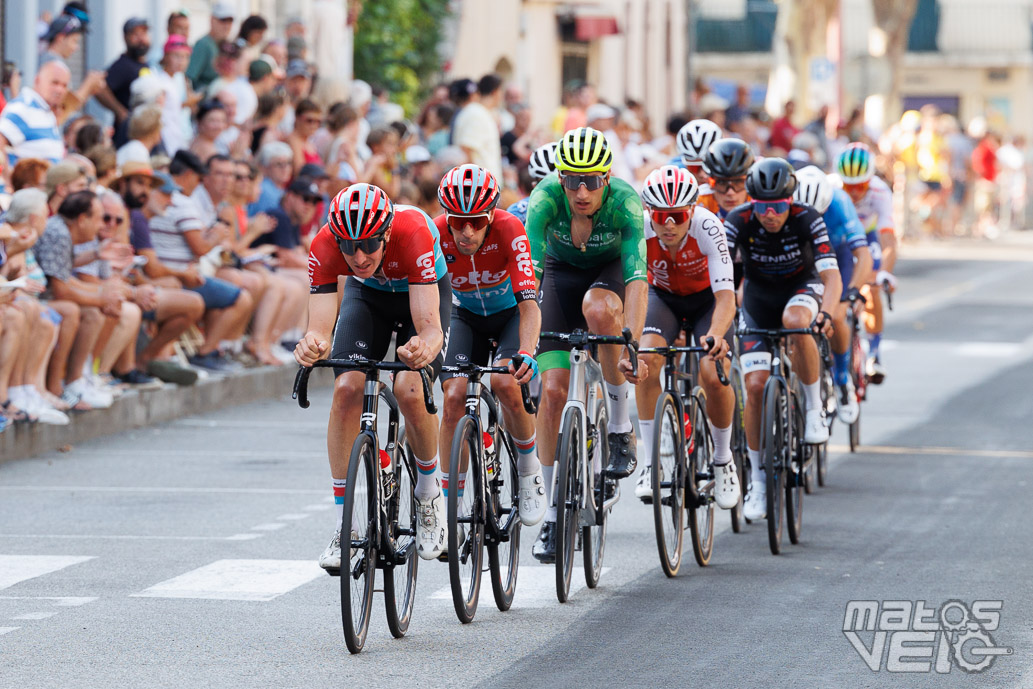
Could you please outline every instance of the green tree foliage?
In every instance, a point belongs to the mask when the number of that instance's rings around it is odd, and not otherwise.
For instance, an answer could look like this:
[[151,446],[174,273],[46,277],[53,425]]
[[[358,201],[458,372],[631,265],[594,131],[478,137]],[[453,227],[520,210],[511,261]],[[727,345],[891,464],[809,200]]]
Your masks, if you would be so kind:
[[441,39],[443,21],[448,15],[449,0],[375,0],[364,4],[356,26],[354,45],[354,75],[372,84],[380,84],[390,91],[392,101],[402,105],[407,114],[412,114],[433,85],[433,77],[440,72],[441,59],[437,49]]

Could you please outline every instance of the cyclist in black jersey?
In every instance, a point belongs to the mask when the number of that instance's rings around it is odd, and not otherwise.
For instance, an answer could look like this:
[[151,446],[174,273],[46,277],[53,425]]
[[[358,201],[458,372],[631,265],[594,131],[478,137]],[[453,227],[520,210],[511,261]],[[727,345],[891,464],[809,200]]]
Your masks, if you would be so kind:
[[[794,203],[792,197],[797,183],[792,166],[781,158],[767,158],[754,164],[747,175],[746,186],[752,201],[731,211],[725,220],[730,255],[741,255],[744,269],[742,321],[747,328],[814,328],[828,335],[832,330],[831,313],[839,302],[842,288],[839,270],[822,216],[812,207]],[[747,389],[746,424],[748,450],[752,468],[752,486],[744,506],[745,517],[752,519],[764,519],[766,512],[765,480],[759,449],[762,394],[767,380],[771,356],[762,340],[747,335],[741,342],[740,359]],[[820,363],[816,342],[811,336],[792,336],[792,359],[794,369],[803,385],[806,401],[805,443],[822,443],[828,439],[828,429],[822,418],[819,383]]]

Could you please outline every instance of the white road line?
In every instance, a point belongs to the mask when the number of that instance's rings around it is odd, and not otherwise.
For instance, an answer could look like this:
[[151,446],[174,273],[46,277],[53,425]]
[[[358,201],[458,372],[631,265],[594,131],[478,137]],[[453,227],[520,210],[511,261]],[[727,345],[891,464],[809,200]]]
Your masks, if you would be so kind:
[[241,533],[226,538],[225,540],[236,541],[254,540],[255,539],[261,538],[263,534],[251,533]]
[[175,426],[183,426],[205,428],[231,428],[235,427],[242,428],[280,429],[301,431],[302,430],[318,430],[325,431],[326,423],[282,422],[257,421],[237,419],[218,420],[195,418],[185,418],[173,421],[168,425]]
[[[76,448],[71,451],[71,455],[81,457],[182,457],[185,453],[194,458],[206,458],[210,457],[231,459],[239,458],[310,459],[317,453],[292,450],[219,450],[201,448],[188,450],[176,449],[144,448],[129,450],[107,449],[101,450]],[[325,430],[325,425],[320,428]]]
[[266,523],[258,525],[250,528],[255,531],[275,531],[284,528],[287,524],[276,522]]
[[0,491],[25,492],[104,492],[127,493],[162,493],[185,494],[235,494],[284,495],[315,495],[324,493],[324,490],[302,489],[244,488],[195,487],[123,486],[64,486],[17,485],[13,486],[0,486]]
[[57,607],[78,607],[95,601],[99,599],[98,597],[69,597],[35,596],[0,596],[0,600],[24,600],[51,601]]
[[[70,539],[93,540],[138,540],[145,541],[149,540],[162,541],[217,541],[230,540],[229,538],[220,536],[176,536],[97,534],[0,534],[0,539]],[[2,560],[0,560],[0,569],[2,569]],[[0,581],[2,581],[2,575],[0,575]]]
[[233,560],[227,559],[218,561],[157,584],[141,592],[130,595],[134,597],[183,598],[252,601],[269,601],[315,579],[326,576],[314,560]]
[[90,556],[35,556],[13,555],[0,555],[0,589],[5,589],[23,581],[58,571],[67,567],[85,562],[94,558]]
[[296,521],[305,519],[312,515],[308,514],[302,513],[292,513],[290,514],[285,514],[281,515],[276,518],[277,520],[288,521]]
[[303,509],[310,512],[330,510],[332,506],[331,504],[315,504],[306,506]]
[[2,635],[15,631],[21,627],[0,627],[0,635]]
[[36,612],[28,613],[12,617],[10,619],[19,621],[42,620],[52,617],[58,614],[57,612],[50,611],[46,612]]

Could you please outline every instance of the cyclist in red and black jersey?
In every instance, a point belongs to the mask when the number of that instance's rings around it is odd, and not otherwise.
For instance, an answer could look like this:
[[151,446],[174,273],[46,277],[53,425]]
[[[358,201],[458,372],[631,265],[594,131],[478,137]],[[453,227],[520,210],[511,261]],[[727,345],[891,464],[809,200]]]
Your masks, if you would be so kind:
[[[730,254],[741,254],[744,267],[742,320],[747,328],[818,328],[827,335],[832,331],[831,313],[838,304],[842,288],[837,262],[822,216],[812,207],[794,203],[792,198],[797,182],[792,166],[781,158],[767,158],[754,164],[747,175],[746,186],[752,201],[730,212],[724,221]],[[744,506],[744,515],[751,519],[762,519],[766,513],[766,491],[759,446],[763,389],[768,377],[771,357],[762,340],[754,336],[745,336],[741,343],[740,359],[747,389],[746,422],[748,450],[752,468],[752,485]],[[822,417],[819,383],[820,363],[816,342],[810,335],[793,336],[792,358],[794,370],[803,385],[806,401],[805,443],[822,443],[828,439],[828,429]]]
[[[648,210],[645,230],[648,278],[648,306],[642,341],[643,348],[662,347],[674,343],[682,329],[695,336],[696,344],[714,343],[709,356],[700,360],[700,380],[707,397],[707,410],[714,442],[715,500],[723,510],[737,505],[740,490],[730,447],[734,394],[731,388],[720,384],[715,368],[715,361],[725,357],[731,346],[731,327],[735,312],[732,265],[722,223],[713,213],[697,204],[699,187],[693,175],[684,169],[669,165],[653,171],[644,182],[641,196]],[[654,412],[661,390],[662,356],[651,355],[647,358],[648,372],[636,395],[640,429],[647,450],[645,463],[634,492],[641,500],[652,496],[651,473]]]
[[[451,366],[466,363],[487,364],[492,339],[498,343],[493,365],[509,365],[513,375],[491,376],[491,386],[500,403],[506,428],[516,445],[519,482],[519,511],[522,524],[535,525],[544,517],[547,506],[541,467],[536,450],[535,419],[523,409],[519,384],[529,382],[539,371],[533,355],[540,331],[541,317],[536,298],[536,285],[528,240],[523,226],[515,216],[497,208],[500,192],[496,178],[485,169],[469,163],[452,169],[441,180],[437,196],[445,214],[434,219],[441,236],[441,245],[451,282],[454,301],[445,364]],[[439,443],[442,470],[447,478],[455,428],[465,412],[465,381],[461,374],[442,374],[445,398]],[[460,486],[444,485],[444,493],[455,489],[462,495],[464,474],[460,474]],[[517,352],[525,358],[518,370],[510,361]]]
[[[313,239],[309,260],[310,292],[308,330],[295,349],[295,359],[305,367],[320,359],[362,357],[380,361],[386,356],[393,334],[398,336],[397,358],[414,370],[430,365],[439,372],[451,305],[451,291],[435,224],[422,210],[408,206],[394,206],[383,190],[369,184],[355,184],[339,192],[330,205],[328,222]],[[415,491],[419,509],[418,554],[427,560],[438,556],[446,543],[447,514],[442,494],[437,452],[438,418],[425,410],[419,374],[403,371],[395,376],[395,394],[406,423],[407,437],[419,469]],[[320,559],[320,565],[328,570],[341,568],[340,527],[350,451],[359,428],[365,375],[357,371],[337,371],[327,439],[335,501],[338,506],[338,530]],[[339,278],[347,276],[342,299],[338,299]]]

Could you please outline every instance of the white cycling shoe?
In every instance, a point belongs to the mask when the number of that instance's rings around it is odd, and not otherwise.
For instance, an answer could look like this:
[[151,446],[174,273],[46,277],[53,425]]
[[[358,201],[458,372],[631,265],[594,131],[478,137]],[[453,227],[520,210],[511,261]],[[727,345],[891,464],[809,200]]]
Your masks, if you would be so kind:
[[729,461],[727,464],[714,464],[715,488],[715,501],[718,507],[725,510],[733,508],[738,502],[741,492],[737,473],[734,461]]
[[840,392],[837,409],[837,415],[841,421],[848,425],[852,424],[857,421],[859,414],[859,405],[855,388],[852,382],[848,380],[846,384],[840,388]]
[[752,521],[758,521],[766,518],[766,488],[763,481],[754,481],[750,491],[748,492],[744,501],[743,512],[744,517]]
[[634,492],[635,496],[643,502],[647,504],[651,504],[653,495],[651,478],[652,474],[651,467],[646,466],[641,469],[636,484]]
[[806,413],[804,440],[808,444],[821,444],[829,440],[829,427],[824,423],[824,419],[821,409],[809,409]]
[[342,555],[341,546],[341,531],[338,529],[328,545],[319,558],[318,563],[320,567],[326,570],[339,570],[341,566]]
[[544,517],[547,507],[546,493],[544,487],[544,480],[540,467],[535,473],[525,476],[519,476],[519,514],[521,522],[524,526],[532,526],[538,524]]
[[432,498],[424,499],[417,498],[418,521],[417,526],[418,553],[421,558],[427,560],[432,560],[438,557],[447,547],[447,509],[439,478],[435,480],[437,492]]

